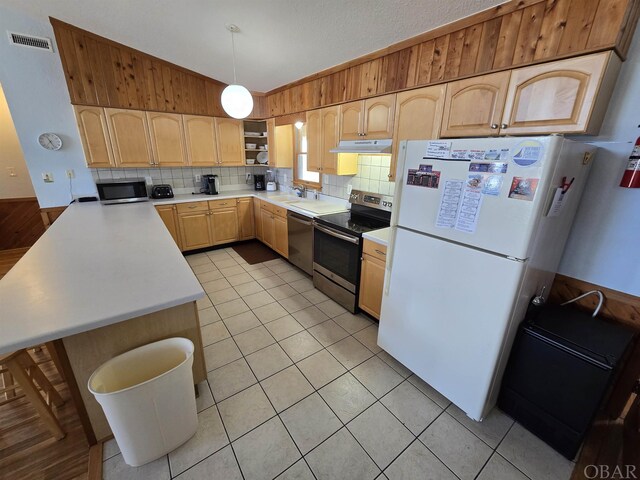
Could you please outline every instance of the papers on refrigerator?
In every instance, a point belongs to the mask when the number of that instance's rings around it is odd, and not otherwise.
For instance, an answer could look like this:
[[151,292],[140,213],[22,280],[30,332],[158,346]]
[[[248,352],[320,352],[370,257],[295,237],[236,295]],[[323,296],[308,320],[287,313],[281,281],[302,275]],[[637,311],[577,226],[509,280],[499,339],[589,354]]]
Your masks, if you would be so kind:
[[452,228],[455,226],[458,214],[463,189],[464,181],[462,180],[451,179],[444,181],[444,186],[441,197],[436,223],[436,227],[441,228]]
[[444,159],[449,158],[452,141],[428,141],[427,146],[425,158],[433,158]]

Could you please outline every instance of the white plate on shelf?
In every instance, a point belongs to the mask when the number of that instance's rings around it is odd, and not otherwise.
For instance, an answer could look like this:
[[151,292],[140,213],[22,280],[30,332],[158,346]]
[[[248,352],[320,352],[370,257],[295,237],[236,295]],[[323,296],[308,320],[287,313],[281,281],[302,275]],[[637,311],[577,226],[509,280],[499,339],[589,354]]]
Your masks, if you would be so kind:
[[258,153],[256,157],[257,162],[261,164],[265,164],[268,163],[268,152],[264,151],[263,151],[259,153]]
[[245,136],[250,137],[257,137],[261,136],[261,133],[259,132],[249,132],[245,131]]

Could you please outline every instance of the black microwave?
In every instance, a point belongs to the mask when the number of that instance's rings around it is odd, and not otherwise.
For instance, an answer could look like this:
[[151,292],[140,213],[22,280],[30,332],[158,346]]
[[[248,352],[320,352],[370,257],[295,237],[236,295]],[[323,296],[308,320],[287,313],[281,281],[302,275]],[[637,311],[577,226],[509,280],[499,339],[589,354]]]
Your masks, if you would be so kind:
[[98,181],[96,184],[100,200],[102,204],[109,204],[126,203],[148,201],[148,195],[146,183],[143,178],[130,178],[128,179],[117,179],[106,181]]

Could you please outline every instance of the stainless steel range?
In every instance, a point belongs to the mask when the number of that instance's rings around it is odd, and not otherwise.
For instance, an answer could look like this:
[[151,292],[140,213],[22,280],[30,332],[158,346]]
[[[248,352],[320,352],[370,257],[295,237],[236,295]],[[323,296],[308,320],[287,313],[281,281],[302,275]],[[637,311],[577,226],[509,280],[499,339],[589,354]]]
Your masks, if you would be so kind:
[[314,230],[313,283],[318,289],[353,313],[357,310],[362,250],[362,233],[390,226],[393,197],[379,194],[353,190],[349,199],[351,206],[350,212],[339,213],[319,216],[314,219]]

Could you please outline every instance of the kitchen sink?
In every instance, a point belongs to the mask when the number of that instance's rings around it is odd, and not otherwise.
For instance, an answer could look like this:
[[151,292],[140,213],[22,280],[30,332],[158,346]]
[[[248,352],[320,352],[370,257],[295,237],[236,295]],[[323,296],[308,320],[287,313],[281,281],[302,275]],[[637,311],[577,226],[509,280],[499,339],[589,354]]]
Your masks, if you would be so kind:
[[279,195],[277,196],[268,196],[267,199],[275,201],[288,203],[289,202],[302,202],[305,200],[295,195]]
[[340,207],[333,203],[315,200],[301,200],[303,201],[291,202],[290,201],[289,205],[314,213],[318,214],[329,213],[339,211],[344,209]]

